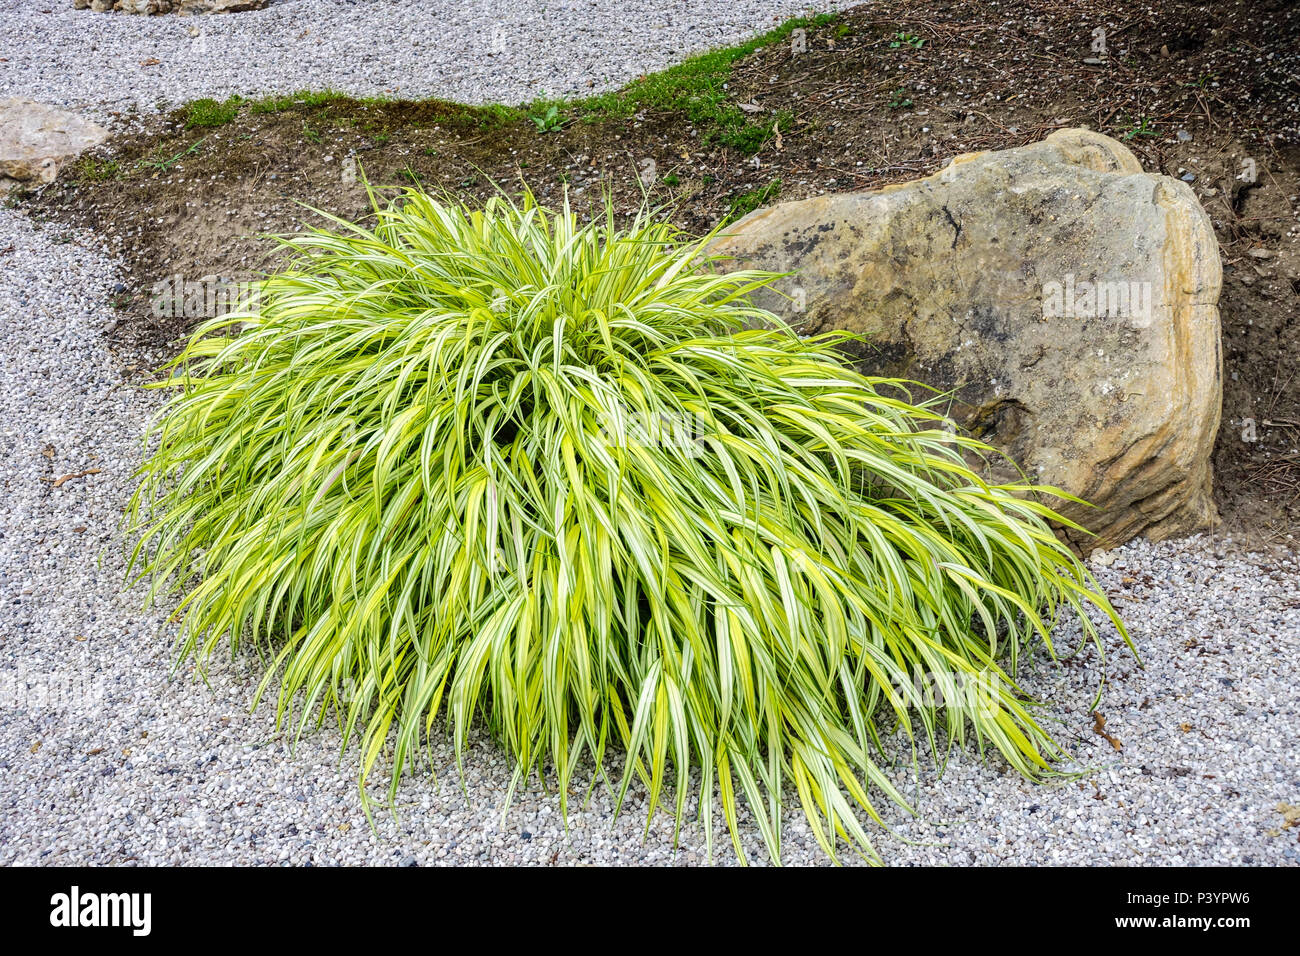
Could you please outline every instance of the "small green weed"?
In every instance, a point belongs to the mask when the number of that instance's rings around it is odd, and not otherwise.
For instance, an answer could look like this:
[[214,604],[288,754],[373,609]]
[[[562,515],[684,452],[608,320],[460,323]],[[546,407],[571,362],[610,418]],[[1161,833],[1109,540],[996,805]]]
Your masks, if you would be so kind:
[[204,98],[192,101],[186,108],[186,129],[197,127],[220,127],[233,120],[238,113],[242,101],[239,96],[233,96],[221,102],[211,98]]

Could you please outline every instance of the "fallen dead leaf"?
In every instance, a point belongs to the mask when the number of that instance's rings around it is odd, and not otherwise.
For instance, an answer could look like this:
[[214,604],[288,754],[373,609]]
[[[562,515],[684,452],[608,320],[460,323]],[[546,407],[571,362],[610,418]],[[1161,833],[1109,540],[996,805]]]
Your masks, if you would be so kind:
[[160,64],[160,60],[152,57],[145,60],[140,61],[140,66],[151,66]]
[[1106,719],[1100,711],[1094,713],[1094,722],[1093,731],[1100,736],[1107,740],[1116,751],[1122,750],[1122,742],[1105,731]]
[[1276,807],[1277,812],[1281,813],[1284,819],[1283,828],[1285,829],[1300,826],[1300,805],[1293,805],[1285,803],[1279,803]]
[[53,481],[51,487],[58,488],[68,481],[85,477],[101,473],[101,469],[97,468],[91,468],[79,472],[71,473],[65,475]]

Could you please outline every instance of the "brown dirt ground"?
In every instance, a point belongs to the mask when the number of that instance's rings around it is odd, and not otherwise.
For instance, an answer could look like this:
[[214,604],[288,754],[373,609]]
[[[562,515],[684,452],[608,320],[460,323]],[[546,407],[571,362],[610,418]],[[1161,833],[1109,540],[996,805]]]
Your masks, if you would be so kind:
[[[526,118],[499,117],[436,101],[365,103],[344,99],[259,114],[246,106],[225,126],[187,129],[183,110],[154,122],[143,132],[116,138],[40,192],[18,199],[36,216],[91,225],[121,253],[131,273],[109,339],[128,370],[149,370],[174,349],[187,323],[152,317],[148,295],[155,281],[171,275],[248,278],[274,266],[277,248],[264,234],[289,231],[314,217],[301,203],[351,218],[365,218],[368,203],[360,186],[344,184],[340,164],[353,152],[372,183],[416,182],[479,198],[526,181],[543,201],[557,201],[566,188],[579,206],[609,189],[621,214],[642,203],[639,169],[652,158],[658,169],[648,200],[685,229],[698,233],[757,202],[876,187],[932,173],[957,153],[1022,146],[1060,127],[1085,125],[1126,141],[1148,169],[1191,180],[1216,226],[1226,272],[1221,305],[1225,366],[1224,414],[1215,456],[1217,496],[1227,529],[1250,544],[1282,543],[1300,527],[1300,18],[1300,5],[1287,0],[1242,0],[1212,4],[1118,0],[940,0],[928,3],[865,3],[808,32],[807,52],[795,56],[788,41],[755,51],[735,64],[728,91],[754,126],[774,122],[756,154],[711,142],[711,132],[677,111],[646,109],[629,117],[585,116],[580,106],[561,110],[562,128],[544,133]],[[1107,30],[1105,60],[1091,48],[1097,27]],[[1248,158],[1258,171],[1253,184],[1240,178]]]

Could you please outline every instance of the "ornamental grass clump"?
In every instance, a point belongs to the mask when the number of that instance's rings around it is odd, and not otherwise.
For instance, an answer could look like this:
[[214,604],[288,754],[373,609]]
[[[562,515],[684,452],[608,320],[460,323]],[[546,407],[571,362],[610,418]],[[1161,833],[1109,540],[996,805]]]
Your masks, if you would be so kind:
[[904,402],[900,382],[864,377],[844,364],[837,335],[800,338],[747,298],[776,275],[712,269],[706,246],[643,214],[620,230],[610,208],[593,224],[499,196],[477,210],[411,190],[376,210],[373,229],[343,222],[286,238],[293,263],[263,282],[258,311],[210,320],[197,331],[164,384],[175,391],[150,433],[156,443],[128,512],[135,571],[151,582],[151,596],[179,598],[180,658],[206,662],[220,646],[261,648],[279,720],[296,734],[333,712],[346,738],[361,737],[361,785],[378,760],[392,767],[390,799],[403,772],[418,765],[436,725],[450,735],[459,761],[478,719],[517,764],[513,787],[536,771],[557,782],[561,809],[578,768],[622,766],[608,781],[620,803],[634,777],[681,822],[697,775],[699,816],[711,849],[716,798],[738,853],[737,804],[743,799],[772,859],[778,861],[786,792],[793,792],[827,854],[847,845],[877,860],[866,826],[880,798],[906,804],[876,761],[881,735],[899,727],[939,753],[972,742],[1032,779],[1047,777],[1062,755],[1013,681],[1017,655],[1031,643],[1052,649],[1052,626],[1069,616],[1101,647],[1085,605],[1091,603],[1123,627],[1085,568],[1048,528],[1055,516],[1030,485],[985,485],[962,457],[987,448],[955,433],[931,406]]

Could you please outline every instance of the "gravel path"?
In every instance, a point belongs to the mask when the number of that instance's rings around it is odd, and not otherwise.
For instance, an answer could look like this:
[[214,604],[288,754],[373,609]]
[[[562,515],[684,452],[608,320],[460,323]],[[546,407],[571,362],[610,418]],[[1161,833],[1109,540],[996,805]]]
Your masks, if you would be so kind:
[[[248,714],[252,681],[243,661],[214,666],[210,689],[169,671],[171,630],[161,613],[143,613],[139,593],[121,594],[123,568],[116,526],[154,398],[132,387],[102,345],[119,273],[97,238],[54,228],[38,229],[13,210],[0,209],[0,674],[0,864],[17,863],[618,863],[703,863],[703,834],[688,824],[674,852],[671,819],[660,813],[642,840],[644,794],[635,789],[617,823],[603,791],[571,814],[566,836],[555,799],[535,787],[519,796],[503,824],[500,811],[510,772],[499,750],[483,739],[473,745],[462,795],[448,748],[438,743],[431,754],[439,781],[409,775],[399,791],[399,815],[378,814],[372,831],[361,811],[354,782],[355,752],[339,757],[338,735],[329,728],[303,740],[292,754],[266,712]],[[943,778],[900,762],[892,773],[920,811],[916,821],[891,808],[885,814],[909,843],[880,831],[880,849],[890,863],[1298,863],[1297,829],[1284,829],[1279,804],[1299,804],[1300,565],[1295,558],[1237,553],[1230,541],[1202,538],[1153,546],[1140,541],[1112,553],[1098,573],[1130,621],[1146,668],[1112,646],[1103,711],[1120,751],[1094,732],[1088,711],[1100,667],[1091,651],[1058,668],[1036,662],[1025,684],[1054,703],[1045,711],[1091,775],[1077,782],[1039,788],[966,752],[954,755]],[[300,22],[368,50],[385,48],[396,17],[361,41],[361,6],[294,2],[221,26],[282,55],[249,57],[257,72],[238,73],[235,56],[177,72],[188,95],[343,84],[333,63],[301,56],[257,24]],[[638,26],[593,33],[573,64],[549,49],[535,81],[558,69],[579,85],[602,56],[636,49],[643,69],[690,48],[721,41],[793,3],[719,3],[714,11],[659,1],[645,6]],[[113,100],[122,80],[103,68],[54,73],[78,54],[38,32],[18,58],[46,75],[27,78],[20,63],[0,64],[0,95],[23,93],[83,105]],[[358,70],[349,89],[366,90],[399,64],[419,64],[401,92],[436,92],[465,99],[506,98],[526,74],[493,75],[493,85],[469,90],[484,63],[438,46],[429,59],[410,54]],[[166,22],[64,11],[43,19],[0,0],[5,48],[15,33],[59,23],[94,31],[101,47],[126,30],[166,31]],[[786,826],[786,863],[824,863],[802,819],[792,812]],[[537,16],[531,48],[540,50],[564,33],[559,15]],[[671,19],[691,42],[675,47],[663,32],[648,46],[637,35]],[[112,47],[130,75],[148,44]],[[716,863],[734,862],[725,835],[719,834]],[[745,851],[763,859],[751,830]],[[708,15],[713,33],[689,29]],[[430,44],[446,29],[427,27]]]
[[439,96],[467,103],[528,101],[539,96],[579,94],[622,83],[639,74],[661,68],[694,52],[732,43],[812,8],[829,11],[840,5],[832,0],[637,0],[417,0],[279,0],[261,11],[206,17],[112,15],[71,9],[71,0],[0,0],[0,96],[22,96],[104,115],[107,111],[152,110],[160,101],[174,105],[205,96],[252,95],[330,88],[360,95]]

